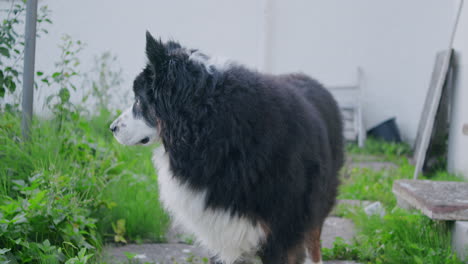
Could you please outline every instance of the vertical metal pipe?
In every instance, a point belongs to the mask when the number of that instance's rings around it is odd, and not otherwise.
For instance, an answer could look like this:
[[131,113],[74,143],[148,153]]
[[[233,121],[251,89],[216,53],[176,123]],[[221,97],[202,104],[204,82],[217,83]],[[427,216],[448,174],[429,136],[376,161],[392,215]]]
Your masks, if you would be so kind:
[[35,57],[36,35],[37,8],[38,4],[38,0],[28,0],[26,6],[25,40],[23,81],[22,102],[22,135],[25,140],[29,139],[30,135],[30,130],[33,112],[33,103],[34,81]]

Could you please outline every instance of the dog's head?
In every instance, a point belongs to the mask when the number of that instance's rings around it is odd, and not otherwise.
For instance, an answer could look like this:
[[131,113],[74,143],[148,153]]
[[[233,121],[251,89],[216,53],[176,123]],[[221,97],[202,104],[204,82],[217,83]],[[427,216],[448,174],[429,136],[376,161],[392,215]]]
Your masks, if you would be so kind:
[[169,122],[174,122],[175,116],[186,116],[190,113],[196,112],[196,108],[201,104],[201,99],[206,92],[207,80],[211,79],[221,69],[220,65],[214,64],[209,57],[195,50],[188,50],[172,40],[165,43],[155,39],[147,31],[146,36],[146,52],[148,63],[144,70],[135,78],[133,86],[135,101],[132,106],[125,111],[111,124],[110,128],[119,143],[126,145],[148,145],[158,140],[162,127]]

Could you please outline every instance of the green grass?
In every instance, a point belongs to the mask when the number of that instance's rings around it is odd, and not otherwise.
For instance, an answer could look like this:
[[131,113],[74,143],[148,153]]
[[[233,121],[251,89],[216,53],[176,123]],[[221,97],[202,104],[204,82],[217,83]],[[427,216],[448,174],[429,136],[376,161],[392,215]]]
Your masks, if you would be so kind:
[[367,168],[354,168],[345,173],[345,177],[342,177],[338,198],[341,199],[353,199],[360,200],[379,201],[389,208],[396,206],[396,200],[391,190],[392,190],[393,182],[399,179],[408,179],[412,177],[414,169],[414,166],[412,165],[405,159],[398,160],[398,156],[393,159],[398,161],[399,165],[397,169],[389,169],[377,171]]
[[[350,244],[345,243],[341,238],[336,240],[333,249],[323,249],[324,259],[351,259],[364,263],[462,263],[452,252],[450,245],[451,240],[448,223],[433,221],[416,211],[411,212],[400,209],[396,206],[396,200],[392,192],[393,182],[398,179],[411,179],[415,167],[409,163],[406,156],[410,154],[408,146],[386,143],[371,139],[363,150],[353,146],[348,147],[348,155],[373,155],[387,161],[391,161],[398,165],[397,168],[377,171],[364,168],[354,168],[342,174],[342,184],[339,190],[339,199],[350,199],[380,201],[386,210],[385,217],[366,215],[362,209],[345,209],[342,205],[339,209],[340,214],[353,220],[358,231],[355,241]],[[464,180],[443,170],[429,175],[423,176],[422,179],[453,181],[462,181]]]
[[126,235],[129,239],[137,242],[150,241],[154,242],[164,240],[165,231],[168,223],[168,219],[158,201],[158,187],[155,183],[157,181],[154,168],[150,160],[151,154],[151,149],[147,148],[139,150],[138,147],[119,147],[116,155],[119,160],[125,161],[121,166],[128,168],[136,168],[132,170],[125,169],[119,176],[111,180],[103,190],[103,198],[114,203],[111,210],[106,210],[100,214],[101,218],[106,220],[101,227],[102,233],[108,234],[113,230],[109,228],[109,222],[113,222],[117,219],[126,219]]
[[[158,202],[157,176],[151,162],[152,147],[131,147],[119,145],[108,131],[109,124],[113,118],[109,112],[102,110],[98,117],[86,118],[75,113],[69,113],[61,120],[35,120],[30,142],[23,142],[21,138],[19,114],[4,112],[0,117],[0,261],[14,260],[20,263],[63,263],[68,260],[72,263],[99,263],[99,252],[103,243],[117,241],[137,242],[162,241],[167,228],[168,219]],[[395,179],[411,178],[414,168],[407,160],[410,150],[407,145],[389,144],[370,139],[363,150],[350,145],[347,152],[352,156],[378,156],[380,160],[391,161],[398,165],[396,169],[377,171],[356,168],[344,173],[339,191],[339,198],[380,201],[386,210],[384,217],[366,215],[360,210],[342,210],[341,214],[353,220],[358,230],[357,239],[350,244],[338,239],[332,249],[323,249],[324,259],[353,259],[363,263],[461,263],[451,251],[449,230],[445,223],[435,222],[416,212],[408,212],[397,208],[395,198],[391,191]],[[463,180],[443,170],[425,177],[434,180]]]
[[[103,242],[113,241],[118,235],[128,241],[162,241],[169,221],[158,202],[157,177],[151,163],[151,147],[126,147],[119,145],[108,131],[108,127],[112,118],[108,112],[102,111],[99,116],[89,119],[72,112],[61,120],[45,120],[35,119],[32,128],[31,140],[26,142],[21,139],[19,114],[4,112],[0,116],[0,262],[8,260],[24,263],[63,263],[66,259],[80,258],[90,258],[95,261]],[[119,221],[125,225],[114,229]]]
[[359,230],[354,242],[350,244],[345,243],[342,239],[337,239],[332,249],[323,249],[324,259],[351,259],[359,261],[361,263],[406,263],[410,264],[417,263],[444,263],[463,264],[451,250],[450,246],[451,240],[448,223],[433,221],[426,217],[417,213],[412,213],[396,208],[386,214],[383,218],[377,215],[371,216],[367,216],[364,212],[360,211],[347,214],[356,224],[357,229]]
[[346,149],[347,153],[355,155],[357,154],[372,155],[380,157],[386,158],[386,160],[401,160],[402,157],[407,156],[411,154],[411,148],[408,144],[404,143],[399,143],[387,142],[372,138],[367,138],[363,148],[358,147],[356,144],[347,144]]
[[116,170],[120,173],[115,177],[109,180],[102,193],[103,198],[106,202],[110,201],[111,210],[102,210],[98,218],[103,219],[99,225],[99,229],[101,233],[106,234],[107,237],[113,233],[112,223],[119,219],[125,219],[126,224],[125,229],[125,235],[130,241],[141,242],[149,241],[154,242],[158,242],[163,241],[169,220],[159,203],[158,194],[157,176],[153,165],[151,161],[152,151],[156,146],[143,147],[141,146],[125,146],[118,144],[108,129],[109,125],[114,118],[111,118],[110,114],[104,110],[100,116],[95,117],[89,122],[93,134],[102,136],[100,138],[104,144],[110,144],[114,157],[118,161],[113,164],[112,170]]

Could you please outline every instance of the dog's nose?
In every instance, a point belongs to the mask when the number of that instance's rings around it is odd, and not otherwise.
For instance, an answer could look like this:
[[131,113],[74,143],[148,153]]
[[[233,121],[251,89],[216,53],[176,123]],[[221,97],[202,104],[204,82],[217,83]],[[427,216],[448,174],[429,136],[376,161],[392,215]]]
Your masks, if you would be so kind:
[[110,128],[111,132],[115,133],[118,129],[117,125],[113,124],[111,124]]

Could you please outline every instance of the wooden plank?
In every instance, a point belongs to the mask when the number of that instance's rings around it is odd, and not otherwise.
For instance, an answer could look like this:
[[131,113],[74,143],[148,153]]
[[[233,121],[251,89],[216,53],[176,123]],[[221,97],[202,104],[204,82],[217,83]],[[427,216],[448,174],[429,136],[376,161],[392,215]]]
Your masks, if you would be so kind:
[[436,62],[433,73],[433,78],[431,78],[431,83],[429,87],[429,92],[425,102],[421,120],[418,122],[421,122],[419,126],[415,151],[416,166],[414,170],[413,178],[416,179],[421,171],[426,157],[427,150],[432,133],[437,112],[442,94],[442,90],[446,80],[453,53],[453,42],[457,33],[458,23],[460,20],[461,12],[463,8],[463,1],[459,1],[457,12],[452,28],[452,32],[450,36],[450,40],[448,44],[448,48],[444,51],[442,51],[443,55],[437,55]]
[[419,174],[422,170],[426,156],[427,151],[434,126],[437,111],[439,107],[443,88],[446,80],[450,65],[452,54],[452,49],[446,50],[437,53],[434,69],[432,73],[431,81],[422,112],[415,144],[414,159],[416,163],[413,178],[417,179]]
[[436,62],[429,90],[433,90],[433,93],[428,93],[420,122],[422,122],[419,126],[415,151],[415,155],[416,165],[413,177],[416,180],[423,167],[436,116],[436,115],[443,89],[451,62],[451,58],[453,54],[453,44],[461,14],[463,6],[463,1],[459,1],[458,9],[454,21],[448,48],[442,52],[443,55],[437,55]]

